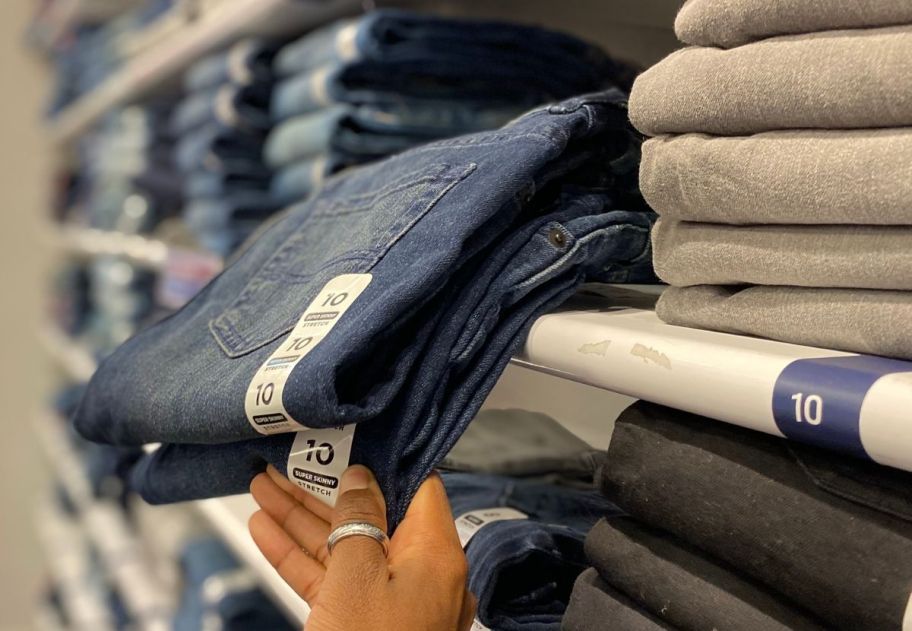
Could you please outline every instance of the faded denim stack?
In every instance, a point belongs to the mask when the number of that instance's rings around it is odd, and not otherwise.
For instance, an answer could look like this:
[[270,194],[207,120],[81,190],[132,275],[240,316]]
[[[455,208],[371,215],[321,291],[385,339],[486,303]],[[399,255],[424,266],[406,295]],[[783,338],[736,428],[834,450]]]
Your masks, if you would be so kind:
[[284,206],[270,194],[269,188],[272,172],[263,164],[262,155],[265,138],[272,125],[269,109],[273,86],[272,59],[276,51],[276,44],[255,40],[242,40],[227,49],[204,58],[190,67],[184,78],[185,97],[176,109],[170,121],[171,132],[179,139],[174,158],[185,178],[184,187],[186,202],[183,213],[186,222],[198,242],[207,249],[222,256],[230,254],[269,217]]
[[499,127],[534,106],[617,85],[628,87],[630,70],[610,60],[600,49],[568,35],[514,23],[460,19],[396,10],[380,10],[329,25],[283,47],[273,64],[278,80],[271,108],[275,128],[265,144],[264,162],[276,172],[271,191],[276,198],[289,203],[306,198],[330,175],[352,165],[367,163],[433,140]]
[[908,201],[912,192],[912,75],[907,71],[912,54],[912,5],[886,0],[828,0],[812,3],[796,0],[689,0],[676,20],[676,34],[690,46],[674,53],[639,77],[631,94],[631,120],[640,131],[655,137],[644,143],[640,185],[646,199],[661,216],[653,235],[657,275],[672,286],[659,301],[657,313],[665,322],[823,347],[911,359],[912,343],[904,325],[912,315],[912,215]]

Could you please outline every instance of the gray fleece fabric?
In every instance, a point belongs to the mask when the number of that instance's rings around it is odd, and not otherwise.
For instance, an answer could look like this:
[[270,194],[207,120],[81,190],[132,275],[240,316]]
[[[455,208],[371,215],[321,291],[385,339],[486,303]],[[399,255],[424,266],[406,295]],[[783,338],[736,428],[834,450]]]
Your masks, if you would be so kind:
[[831,226],[775,225],[737,226],[660,219],[653,229],[652,238],[655,271],[661,280],[678,287],[697,285],[774,285],[899,290],[912,290],[912,228],[885,226]]
[[776,37],[729,49],[691,47],[676,51],[638,77],[633,87],[629,103],[630,121],[644,134],[652,136],[668,133],[700,132],[721,135],[743,135],[772,130],[802,128],[827,129],[891,127],[912,126],[912,25],[877,29],[826,32]]
[[694,45],[729,48],[773,36],[831,30],[866,28],[905,24],[912,24],[912,4],[906,0],[688,0],[680,10],[675,21],[675,33],[681,41]]
[[868,130],[799,130],[767,132],[749,136],[713,136],[702,134],[656,137],[643,144],[639,187],[650,206],[663,217],[692,221],[738,224],[831,224],[912,225],[912,127]]
[[796,344],[912,360],[912,337],[907,323],[912,322],[912,292],[781,287],[739,287],[697,286],[685,288],[668,288],[658,302],[656,311],[659,318],[670,324],[737,334],[752,335]]

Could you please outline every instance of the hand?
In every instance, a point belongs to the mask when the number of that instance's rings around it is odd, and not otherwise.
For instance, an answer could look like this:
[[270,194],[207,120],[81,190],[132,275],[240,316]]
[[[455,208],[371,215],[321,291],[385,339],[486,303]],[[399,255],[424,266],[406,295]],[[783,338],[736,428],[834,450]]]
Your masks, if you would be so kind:
[[307,631],[468,631],[474,619],[476,600],[467,589],[467,562],[459,540],[440,476],[433,474],[422,484],[390,542],[388,559],[377,541],[365,536],[346,537],[337,543],[330,558],[325,544],[332,529],[347,522],[367,522],[387,531],[385,500],[375,478],[366,467],[355,465],[343,473],[337,505],[332,509],[296,486],[271,466],[251,482],[251,493],[261,509],[252,516],[248,525],[255,543],[284,580],[312,607],[306,626]]

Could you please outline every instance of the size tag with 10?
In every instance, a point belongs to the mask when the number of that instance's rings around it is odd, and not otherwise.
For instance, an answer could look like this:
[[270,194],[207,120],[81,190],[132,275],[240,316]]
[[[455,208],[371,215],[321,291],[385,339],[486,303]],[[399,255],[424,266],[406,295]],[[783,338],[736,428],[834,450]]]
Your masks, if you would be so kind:
[[309,428],[293,418],[285,408],[283,401],[284,388],[292,371],[331,331],[347,310],[368,286],[372,278],[371,274],[346,274],[335,277],[325,285],[306,309],[289,335],[259,368],[250,383],[245,396],[245,412],[249,423],[259,434],[270,435],[281,433],[297,432],[288,460],[287,469],[289,478],[299,486],[330,505],[335,503],[341,474],[348,465],[355,426],[348,425],[337,428]]

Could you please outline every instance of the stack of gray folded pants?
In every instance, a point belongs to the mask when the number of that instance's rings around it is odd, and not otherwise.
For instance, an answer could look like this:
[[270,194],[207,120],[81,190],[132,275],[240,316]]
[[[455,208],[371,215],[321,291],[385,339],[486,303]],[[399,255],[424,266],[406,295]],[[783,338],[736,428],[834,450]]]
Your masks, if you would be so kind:
[[678,37],[687,44],[639,77],[630,98],[630,116],[637,129],[652,137],[643,147],[641,186],[644,196],[661,217],[653,232],[656,274],[671,285],[656,307],[659,317],[672,324],[766,337],[790,342],[908,359],[912,358],[912,341],[903,325],[912,317],[912,102],[912,3],[882,0],[688,0],[674,24]]

